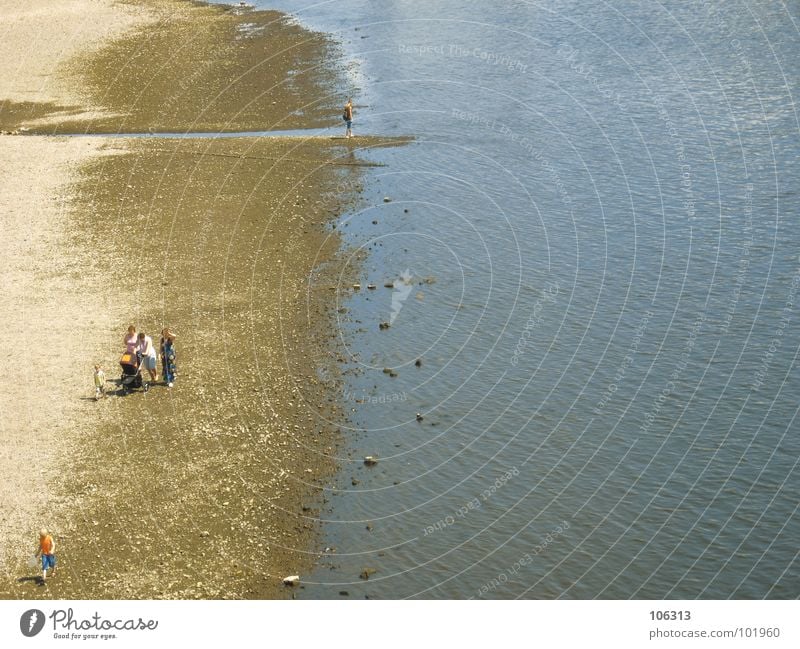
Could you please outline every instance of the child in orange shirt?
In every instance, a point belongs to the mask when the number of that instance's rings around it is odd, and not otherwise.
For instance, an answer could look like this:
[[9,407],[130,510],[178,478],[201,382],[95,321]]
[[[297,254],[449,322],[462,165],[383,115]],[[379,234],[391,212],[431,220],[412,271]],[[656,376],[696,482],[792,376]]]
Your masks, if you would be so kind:
[[55,543],[52,537],[45,529],[41,529],[39,535],[39,549],[35,555],[41,554],[42,570],[42,582],[46,580],[48,568],[52,569],[53,577],[56,571]]

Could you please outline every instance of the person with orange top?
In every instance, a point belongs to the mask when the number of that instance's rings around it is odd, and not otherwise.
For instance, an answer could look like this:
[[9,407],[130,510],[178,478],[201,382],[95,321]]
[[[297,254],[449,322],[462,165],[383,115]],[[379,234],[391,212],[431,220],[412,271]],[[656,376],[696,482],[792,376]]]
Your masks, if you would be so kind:
[[54,577],[56,570],[55,543],[52,536],[43,527],[39,534],[39,548],[36,555],[41,555],[42,571],[42,582],[46,580],[48,567],[51,570]]

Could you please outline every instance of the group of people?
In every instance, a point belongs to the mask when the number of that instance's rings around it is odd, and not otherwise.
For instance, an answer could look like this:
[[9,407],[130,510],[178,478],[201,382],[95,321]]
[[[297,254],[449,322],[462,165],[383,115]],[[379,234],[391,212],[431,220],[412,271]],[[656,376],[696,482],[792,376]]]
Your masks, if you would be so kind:
[[157,371],[157,358],[160,353],[164,381],[169,387],[173,387],[177,371],[176,369],[175,334],[168,328],[162,329],[159,347],[159,354],[157,354],[152,338],[143,332],[137,332],[134,325],[130,325],[123,341],[128,353],[136,354],[140,361],[141,367],[147,370],[152,382],[156,382],[158,378]]
[[[151,337],[142,332],[137,333],[135,325],[130,325],[123,339],[125,351],[138,359],[139,369],[146,369],[152,382],[156,382],[158,378],[157,371],[157,359],[160,354],[163,378],[168,387],[173,387],[177,373],[175,343],[176,335],[168,328],[162,329],[158,354]],[[95,400],[101,398],[105,392],[105,373],[100,365],[94,365]]]

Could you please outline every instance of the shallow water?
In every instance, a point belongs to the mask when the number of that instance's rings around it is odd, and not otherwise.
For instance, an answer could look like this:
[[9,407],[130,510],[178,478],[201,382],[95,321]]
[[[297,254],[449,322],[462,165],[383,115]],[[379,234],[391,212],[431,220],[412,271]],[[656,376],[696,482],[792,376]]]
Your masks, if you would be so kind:
[[[356,105],[355,134],[416,135],[413,145],[369,154],[387,167],[369,171],[364,207],[339,224],[353,245],[368,252],[359,291],[342,295],[340,329],[350,362],[339,395],[351,410],[350,451],[323,513],[325,543],[333,549],[303,581],[302,597],[445,598],[749,598],[798,596],[799,484],[800,231],[797,186],[800,143],[797,107],[800,15],[795,4],[735,1],[668,5],[646,2],[411,2],[269,0],[261,4],[292,12],[305,23],[340,40]],[[379,456],[377,466],[364,467],[364,455]],[[366,581],[358,578],[364,568],[377,569]]]
[[[330,129],[306,129],[251,131],[197,131],[175,132],[145,132],[129,133],[125,132],[111,133],[58,133],[59,137],[94,137],[107,138],[112,137],[142,139],[140,138],[155,139],[218,139],[246,137],[255,138],[286,137],[299,138],[326,137],[331,138],[342,138],[341,134],[329,128]],[[31,135],[27,137],[37,137],[37,135]]]

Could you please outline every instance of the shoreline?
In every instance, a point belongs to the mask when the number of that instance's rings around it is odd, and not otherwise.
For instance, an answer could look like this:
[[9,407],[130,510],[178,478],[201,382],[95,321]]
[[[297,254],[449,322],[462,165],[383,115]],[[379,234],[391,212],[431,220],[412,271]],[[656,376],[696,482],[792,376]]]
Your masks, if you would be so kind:
[[[358,198],[362,165],[352,146],[392,146],[400,141],[360,138],[354,142],[324,138],[210,138],[170,140],[140,138],[0,137],[0,157],[10,172],[0,179],[11,189],[3,204],[16,220],[8,220],[3,285],[21,314],[8,330],[9,344],[20,334],[39,352],[24,382],[8,382],[0,396],[6,416],[3,492],[14,495],[0,543],[5,555],[3,598],[111,599],[124,598],[272,598],[293,596],[280,582],[285,575],[306,573],[318,556],[318,510],[335,463],[344,413],[316,372],[336,375],[337,355],[331,320],[342,243],[331,223]],[[141,17],[136,31],[128,24],[83,51],[76,45],[67,69],[90,79],[84,105],[59,113],[65,95],[40,93],[34,103],[15,102],[0,114],[3,129],[30,125],[30,132],[57,134],[80,122],[83,133],[113,126],[114,131],[207,125],[249,130],[265,105],[264,75],[247,80],[204,105],[205,92],[272,47],[286,54],[269,74],[292,79],[292,89],[276,91],[288,105],[314,106],[289,123],[318,128],[328,108],[315,100],[324,84],[333,98],[338,75],[329,62],[330,46],[321,35],[304,32],[272,12],[247,12],[246,21],[265,28],[243,44],[230,40],[243,17],[227,9],[176,0],[148,0],[132,6]],[[157,384],[148,393],[112,394],[96,404],[91,398],[91,364],[101,361],[109,381],[116,378],[122,331],[131,323],[153,336],[165,325],[177,332],[179,380],[173,390]],[[169,87],[160,53],[190,28],[193,46],[168,58],[173,71],[191,68],[196,53],[242,51],[240,59],[220,60],[212,55],[192,78],[194,86],[177,89],[170,109],[154,114],[148,101],[121,117],[123,104],[147,77],[154,97]],[[24,564],[40,526],[50,527],[58,542],[59,574],[43,588],[24,578],[36,574]],[[135,53],[143,53],[134,78],[118,85],[117,94],[97,95],[117,61],[124,70]],[[132,4],[107,1],[61,0],[53,10],[97,7],[130,15]],[[223,115],[226,94],[236,90],[232,118]],[[179,123],[194,111],[206,116],[205,122]],[[21,355],[8,360],[7,374],[24,363]],[[30,295],[42,296],[40,311],[30,310]],[[311,74],[290,74],[299,60]],[[38,415],[37,421],[15,417],[21,410]],[[60,343],[57,361],[50,353],[54,336]]]

